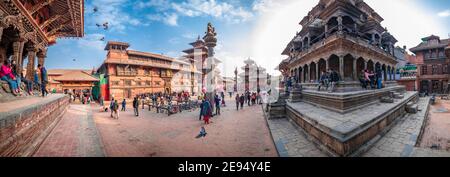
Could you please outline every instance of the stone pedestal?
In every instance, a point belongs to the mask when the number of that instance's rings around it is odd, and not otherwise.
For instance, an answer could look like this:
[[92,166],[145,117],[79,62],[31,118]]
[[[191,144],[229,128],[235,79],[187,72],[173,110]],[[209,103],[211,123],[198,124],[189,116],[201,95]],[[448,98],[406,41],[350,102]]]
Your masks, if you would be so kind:
[[406,112],[412,114],[416,114],[418,111],[418,106],[417,104],[413,102],[409,102],[406,107]]

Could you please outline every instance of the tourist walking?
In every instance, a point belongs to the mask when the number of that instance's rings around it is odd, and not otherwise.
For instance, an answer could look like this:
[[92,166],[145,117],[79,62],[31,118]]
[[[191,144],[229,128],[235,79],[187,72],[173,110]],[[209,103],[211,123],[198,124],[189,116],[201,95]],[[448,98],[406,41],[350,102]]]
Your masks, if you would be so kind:
[[249,107],[250,106],[251,106],[250,100],[251,102],[251,95],[249,91],[246,96],[247,102]]
[[122,104],[121,112],[122,111],[126,111],[126,101],[124,98],[121,104]]
[[205,124],[209,124],[210,116],[211,118],[212,112],[211,105],[208,98],[207,97],[204,103],[203,102],[203,107],[202,111],[203,111],[202,113],[204,121]]
[[139,112],[137,111],[139,111],[138,107],[139,109],[139,101],[137,97],[134,97],[133,104],[134,112],[135,116],[139,116]]
[[48,93],[47,88],[46,90],[46,86],[48,82],[48,80],[47,71],[45,67],[40,64],[38,64],[38,67],[40,71],[41,77],[41,86],[42,96],[45,97]]
[[113,97],[112,100],[111,100],[109,108],[110,108],[111,116],[109,117],[113,118],[114,108],[115,99]]
[[245,103],[245,98],[244,94],[241,94],[240,101],[240,105],[242,110],[243,109],[244,101]]
[[205,102],[205,100],[202,100],[201,104],[200,102],[200,111],[199,120],[201,121],[202,120],[203,110],[203,106]]
[[113,107],[114,117],[115,119],[119,119],[119,113],[118,109],[119,109],[118,101],[116,99],[113,103]]
[[99,97],[99,102],[101,106],[104,106],[104,100],[102,96]]
[[239,94],[237,94],[235,98],[236,106],[236,110],[239,110],[240,98]]
[[221,100],[218,94],[216,94],[215,99],[214,97],[216,111],[215,115],[220,115],[220,106]]
[[0,69],[0,76],[1,80],[8,82],[10,89],[13,95],[15,96],[19,93],[17,81],[14,75],[13,74],[11,66],[8,60],[5,60],[3,64]]

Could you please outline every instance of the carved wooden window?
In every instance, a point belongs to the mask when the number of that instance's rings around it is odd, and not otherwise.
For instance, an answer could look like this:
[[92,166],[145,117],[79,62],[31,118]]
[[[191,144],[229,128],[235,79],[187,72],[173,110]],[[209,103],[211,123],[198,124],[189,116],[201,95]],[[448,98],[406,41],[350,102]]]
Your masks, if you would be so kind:
[[425,65],[421,67],[422,73],[422,75],[427,75],[428,74],[427,71],[427,66]]
[[437,58],[437,51],[436,50],[432,50],[431,53],[431,58]]
[[124,82],[126,86],[131,86],[132,85],[132,81],[130,80],[125,80]]
[[160,86],[161,84],[161,82],[160,81],[156,81],[155,84],[155,85]]
[[443,71],[442,69],[443,74],[448,74],[449,72],[448,64],[445,64],[443,67]]
[[444,58],[445,57],[444,50],[445,49],[439,49],[439,52],[438,57],[440,58]]
[[151,82],[149,81],[144,82],[147,84],[145,85],[151,86]]
[[430,57],[430,56],[429,52],[425,51],[424,54],[424,59],[429,59]]
[[438,74],[438,66],[436,65],[432,65],[432,72],[433,76],[434,74]]

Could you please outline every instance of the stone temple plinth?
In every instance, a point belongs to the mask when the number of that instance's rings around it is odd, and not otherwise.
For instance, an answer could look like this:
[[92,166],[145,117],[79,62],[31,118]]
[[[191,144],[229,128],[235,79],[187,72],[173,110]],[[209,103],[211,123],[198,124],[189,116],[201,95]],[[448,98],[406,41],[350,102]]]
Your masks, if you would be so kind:
[[[300,21],[301,29],[286,46],[282,54],[288,57],[279,64],[278,68],[284,77],[284,81],[293,85],[301,84],[302,88],[301,92],[292,91],[285,107],[286,116],[295,122],[321,147],[331,155],[338,156],[351,156],[356,155],[373,142],[374,138],[379,137],[399,118],[408,112],[415,112],[415,103],[418,97],[417,92],[406,92],[405,87],[398,85],[396,81],[397,66],[398,62],[394,54],[395,45],[398,41],[381,23],[384,19],[367,4],[362,0],[355,1],[343,0],[330,1],[322,0]],[[319,81],[325,73],[333,80],[339,80],[333,92],[317,91]],[[384,88],[375,90],[363,90],[360,80],[367,78],[365,73],[369,73],[372,80],[382,81]]]
[[[286,116],[293,121],[304,130],[306,134],[318,144],[320,148],[332,156],[354,156],[364,151],[364,147],[369,147],[374,138],[390,129],[390,125],[397,119],[405,115],[407,109],[417,101],[418,97],[418,92],[406,92],[404,86],[394,86],[376,90],[357,91],[341,93],[332,93],[307,90],[302,91],[302,102],[292,102],[288,101],[286,105]],[[393,99],[394,103],[385,103],[380,100],[385,97],[389,97]],[[402,97],[393,97],[394,94],[404,96]]]

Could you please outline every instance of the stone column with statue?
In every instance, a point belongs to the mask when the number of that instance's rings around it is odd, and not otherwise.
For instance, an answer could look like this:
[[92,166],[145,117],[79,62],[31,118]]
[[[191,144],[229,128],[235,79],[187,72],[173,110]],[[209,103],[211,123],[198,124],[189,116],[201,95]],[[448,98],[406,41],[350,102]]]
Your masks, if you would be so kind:
[[[208,57],[206,60],[206,64],[207,68],[204,68],[203,73],[205,77],[205,81],[206,85],[203,86],[207,89],[206,90],[205,96],[209,99],[211,104],[214,104],[214,97],[216,94],[216,86],[215,71],[216,67],[214,55],[215,54],[214,50],[214,46],[215,48],[217,44],[217,37],[216,39],[217,34],[214,27],[213,27],[211,23],[208,23],[206,33],[202,40],[204,40],[208,50]],[[214,106],[212,106],[212,109],[214,109]],[[214,112],[214,110],[211,111]]]

